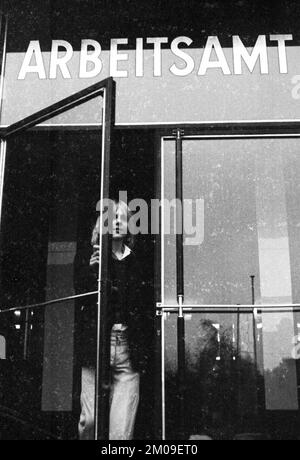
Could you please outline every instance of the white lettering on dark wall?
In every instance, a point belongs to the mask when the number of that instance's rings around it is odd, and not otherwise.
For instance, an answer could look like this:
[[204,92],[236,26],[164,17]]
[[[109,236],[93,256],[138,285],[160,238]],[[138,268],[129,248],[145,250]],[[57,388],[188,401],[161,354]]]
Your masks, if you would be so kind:
[[[58,70],[60,70],[62,75],[64,79],[72,79],[67,63],[72,59],[73,55],[73,49],[71,45],[67,42],[63,40],[53,40],[52,42],[51,55],[49,77],[51,79],[56,79],[57,77]],[[64,51],[59,53],[59,48],[64,48]]]
[[[218,38],[216,37],[209,37],[205,46],[200,66],[199,70],[198,75],[206,75],[208,69],[219,68],[221,69],[224,75],[230,75],[231,72],[224,53]],[[212,61],[211,57],[214,51],[217,59]]]
[[[193,40],[185,36],[178,37],[171,41],[166,37],[159,37],[137,38],[134,52],[135,58],[135,66],[130,65],[129,61],[128,42],[128,38],[115,38],[110,40],[109,59],[109,75],[116,78],[126,78],[131,76],[130,72],[134,72],[135,77],[143,77],[145,73],[145,52],[149,53],[149,44],[152,51],[151,70],[153,77],[162,77],[166,70],[175,76],[183,77],[196,72],[198,76],[203,76],[212,71],[220,71],[225,75],[241,75],[247,72],[252,73],[257,67],[261,74],[269,74],[270,70],[267,41],[267,35],[260,35],[251,49],[246,47],[239,36],[235,35],[232,38],[231,58],[229,63],[228,54],[224,50],[217,36],[208,37],[204,49],[193,50],[193,56],[189,53]],[[79,68],[73,76],[70,64],[74,58],[74,50],[71,44],[64,40],[53,40],[50,55],[50,64],[46,67],[39,40],[30,41],[18,75],[18,80],[24,80],[28,74],[36,74],[39,79],[55,79],[60,74],[65,80],[78,76],[83,79],[93,78],[101,74],[104,67],[102,46],[98,41],[84,38],[81,42]],[[278,62],[278,70],[280,74],[288,74],[288,61],[286,49],[287,43],[293,40],[291,33],[286,35],[269,35],[269,40],[274,43],[277,50]],[[166,69],[163,60],[163,51],[167,48],[175,59]]]
[[179,44],[183,43],[189,47],[193,42],[190,38],[182,36],[184,37],[179,37],[173,40],[171,44],[171,50],[173,54],[181,59],[185,63],[185,67],[179,67],[174,63],[170,68],[171,73],[177,76],[184,76],[188,75],[192,73],[195,67],[195,63],[191,56],[183,50],[179,48]]
[[111,41],[110,56],[110,72],[111,76],[117,77],[121,78],[128,77],[128,71],[126,70],[119,70],[118,66],[118,62],[121,61],[128,61],[128,53],[124,52],[120,52],[118,48],[120,44],[121,45],[127,45],[128,43],[128,39],[112,39]]
[[[80,63],[79,78],[92,78],[96,76],[101,73],[102,69],[102,62],[100,58],[101,52],[102,51],[100,43],[94,40],[90,40],[86,39],[87,40],[82,40],[81,47],[81,56]],[[88,69],[88,63],[92,63],[92,69]],[[92,52],[89,52],[89,48],[93,48]]]
[[40,79],[46,79],[46,72],[42,54],[39,41],[31,41],[28,47],[21,69],[19,73],[18,79],[23,80],[28,73],[36,73]]
[[147,44],[153,44],[154,49],[153,60],[153,73],[155,77],[161,77],[162,75],[162,51],[161,46],[163,43],[166,44],[168,43],[168,38],[164,37],[157,37],[155,38],[147,38]]
[[261,74],[268,74],[269,70],[267,48],[266,37],[262,35],[259,36],[251,54],[248,53],[248,51],[242,42],[239,36],[233,36],[234,72],[236,75],[240,75],[243,73],[242,68],[243,61],[247,66],[250,72],[253,72],[258,60],[260,63],[260,68]]
[[285,42],[288,41],[292,41],[294,37],[290,34],[287,35],[270,35],[270,40],[273,41],[277,41],[278,45],[279,61],[280,73],[284,74],[288,73],[288,68],[286,52],[286,46]]

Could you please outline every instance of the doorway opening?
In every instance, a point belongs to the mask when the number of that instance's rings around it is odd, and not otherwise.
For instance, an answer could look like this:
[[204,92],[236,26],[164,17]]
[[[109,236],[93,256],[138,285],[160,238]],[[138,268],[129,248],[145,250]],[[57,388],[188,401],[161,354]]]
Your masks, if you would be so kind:
[[[95,220],[101,172],[100,155],[102,140],[101,132],[94,130],[70,130],[39,129],[27,131],[11,139],[8,146],[3,201],[2,225],[1,304],[10,307],[35,304],[72,296],[78,292],[75,264],[77,254],[86,245],[90,246],[91,233]],[[24,430],[24,439],[38,436],[29,422],[34,420],[39,429],[44,430],[61,439],[76,439],[79,413],[78,357],[86,345],[77,341],[78,313],[82,305],[78,300],[67,300],[58,305],[29,311],[14,312],[6,314],[6,386],[1,403],[18,414],[28,414],[28,428]],[[142,198],[148,203],[154,195],[155,171],[154,130],[115,130],[111,149],[110,180],[113,188],[128,192],[128,202],[134,198]],[[154,266],[154,240],[150,233],[137,237],[135,252],[142,268],[145,321],[144,329],[148,345],[145,369],[141,376],[141,390],[134,439],[152,439],[154,428],[151,424],[154,397],[153,370]],[[14,436],[11,422],[6,420],[8,436]],[[15,425],[21,437],[19,425]],[[89,291],[87,285],[82,293]]]

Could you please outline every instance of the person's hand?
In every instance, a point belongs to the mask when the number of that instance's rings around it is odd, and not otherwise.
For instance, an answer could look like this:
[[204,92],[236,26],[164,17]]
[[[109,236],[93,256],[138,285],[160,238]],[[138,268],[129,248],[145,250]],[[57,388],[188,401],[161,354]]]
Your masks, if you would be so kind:
[[99,245],[95,245],[93,246],[94,250],[93,253],[90,259],[90,266],[92,267],[96,265],[97,264],[99,264],[100,256],[99,250],[100,246]]

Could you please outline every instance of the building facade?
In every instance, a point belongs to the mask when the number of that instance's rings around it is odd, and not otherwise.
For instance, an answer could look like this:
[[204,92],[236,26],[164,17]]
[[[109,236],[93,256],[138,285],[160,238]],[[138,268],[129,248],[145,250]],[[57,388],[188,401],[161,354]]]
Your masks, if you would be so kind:
[[300,434],[299,403],[300,272],[299,143],[300,112],[299,7],[296,2],[281,2],[280,8],[269,2],[228,1],[148,2],[64,1],[2,1],[1,38],[1,156],[0,160],[1,202],[0,410],[2,438],[44,438],[76,439],[79,412],[80,354],[86,343],[78,343],[79,313],[84,303],[98,310],[98,357],[95,363],[99,370],[96,439],[107,439],[108,420],[107,401],[108,366],[106,348],[108,337],[106,320],[109,307],[110,237],[103,232],[98,292],[77,288],[76,262],[79,252],[88,246],[96,214],[96,203],[117,189],[139,218],[136,252],[142,268],[147,363],[141,377],[141,397],[135,432],[135,439],[186,439],[203,434],[215,439],[262,438],[273,439],[298,439]]

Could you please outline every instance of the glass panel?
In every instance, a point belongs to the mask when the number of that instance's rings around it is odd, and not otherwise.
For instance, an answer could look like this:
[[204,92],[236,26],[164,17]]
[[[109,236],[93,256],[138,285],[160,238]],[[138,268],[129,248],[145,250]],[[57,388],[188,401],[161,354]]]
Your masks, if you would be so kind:
[[299,313],[292,314],[282,313],[271,314],[265,312],[262,316],[262,325],[263,329],[262,344],[263,348],[262,359],[265,380],[264,384],[265,388],[265,399],[266,409],[274,411],[298,411],[299,407],[298,394],[298,369],[299,329]]
[[97,97],[93,99],[72,109],[65,112],[42,123],[42,125],[54,125],[83,126],[102,126],[102,120],[103,98]]
[[[71,96],[79,91],[86,89],[88,80],[78,79],[76,84],[74,79],[55,79],[46,81],[38,78],[34,81],[28,74],[25,80],[5,81],[4,87],[6,95],[5,102],[3,106],[3,124],[10,124],[18,122],[38,111],[43,110],[53,104],[57,103],[67,96]],[[103,99],[95,98],[83,104],[65,112],[42,123],[44,125],[58,126],[62,124],[72,126],[98,125],[102,123],[101,111],[103,106]],[[21,62],[17,63],[20,57],[19,53],[12,55],[10,52],[7,56],[10,75],[18,75],[19,71],[18,66]]]
[[[187,140],[183,141],[183,182],[185,234],[184,261],[185,289],[185,304],[251,304],[252,298],[251,276],[254,276],[255,304],[284,304],[299,303],[300,297],[300,244],[300,213],[298,203],[300,188],[300,170],[299,141],[295,139],[260,139],[258,140],[219,140],[213,141]],[[165,304],[176,302],[175,283],[175,237],[165,237],[164,276]],[[164,147],[164,196],[169,199],[175,199],[175,142],[167,141]]]
[[[258,439],[298,439],[300,434],[298,396],[299,374],[298,358],[299,337],[293,333],[286,321],[285,314],[276,313],[278,320],[278,327],[271,332],[263,325],[261,317],[257,322],[256,338],[254,342],[253,315],[247,313],[233,314],[229,313],[219,314],[197,313],[185,314],[185,349],[186,355],[185,378],[185,439],[207,436],[213,439]],[[177,390],[177,314],[165,314],[164,324],[165,330],[166,414],[166,439],[174,439],[178,438],[179,414],[179,402]],[[291,345],[289,351],[285,347],[275,346],[275,342],[281,344],[283,336]],[[274,348],[276,349],[276,359],[272,359]],[[266,313],[271,319],[274,313]]]
[[[97,290],[97,274],[89,268],[89,260],[92,252],[91,235],[97,217],[96,204],[99,199],[101,164],[102,137],[100,129],[92,131],[31,130],[14,137],[8,143],[3,203],[1,258],[1,306],[12,307],[51,301]],[[66,300],[39,309],[25,310],[2,314],[7,323],[7,364],[5,374],[7,386],[1,405],[23,415],[32,425],[25,437],[35,436],[48,437],[37,429],[43,428],[53,436],[65,439],[76,439],[79,416],[80,368],[86,357],[95,365],[96,347],[96,325],[95,296]],[[89,340],[82,340],[83,327],[92,328],[84,332]],[[102,98],[97,98],[98,105],[102,106]]]

